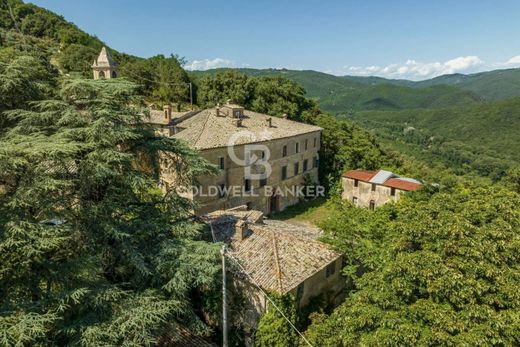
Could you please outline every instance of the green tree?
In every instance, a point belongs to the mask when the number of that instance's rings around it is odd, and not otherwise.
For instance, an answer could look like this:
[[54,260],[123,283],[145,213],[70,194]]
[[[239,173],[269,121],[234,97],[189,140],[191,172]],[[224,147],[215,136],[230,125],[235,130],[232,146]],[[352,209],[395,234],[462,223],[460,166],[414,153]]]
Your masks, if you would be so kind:
[[345,203],[324,227],[331,242],[346,253],[350,264],[344,271],[354,279],[355,289],[348,299],[327,318],[319,317],[309,330],[308,335],[316,346],[453,346],[457,345],[486,346],[511,346],[520,344],[520,294],[517,289],[520,276],[520,198],[517,194],[495,186],[485,188],[469,189],[459,186],[448,192],[433,193],[427,188],[403,199],[397,205],[388,205],[373,212],[354,208]]
[[209,331],[198,314],[203,311],[212,318],[213,314],[198,298],[216,290],[219,271],[218,250],[213,245],[199,240],[199,227],[190,220],[191,203],[172,192],[164,195],[158,190],[156,170],[142,170],[138,164],[144,162],[155,163],[159,154],[179,156],[193,174],[207,172],[212,167],[195,153],[171,138],[157,138],[152,130],[142,124],[141,100],[134,95],[135,85],[122,79],[98,81],[73,79],[64,81],[58,98],[36,102],[25,108],[6,111],[2,114],[9,125],[0,136],[0,345],[152,345],[169,330],[182,323],[198,334]]
[[[267,312],[260,319],[255,336],[255,346],[262,347],[292,347],[298,345],[298,338],[297,334],[281,314],[270,302]],[[270,295],[276,305],[293,324],[297,324],[297,312],[294,297],[287,295],[281,297],[276,295]]]

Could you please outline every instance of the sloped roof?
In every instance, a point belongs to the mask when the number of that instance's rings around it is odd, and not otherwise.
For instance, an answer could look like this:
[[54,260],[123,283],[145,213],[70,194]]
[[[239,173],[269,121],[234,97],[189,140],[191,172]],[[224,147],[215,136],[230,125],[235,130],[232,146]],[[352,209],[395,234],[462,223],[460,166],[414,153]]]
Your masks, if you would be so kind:
[[393,188],[395,188],[407,191],[413,191],[418,189],[422,186],[421,182],[412,178],[401,177],[391,172],[383,170],[375,171],[351,170],[343,174],[343,178],[344,177],[355,179],[365,182],[370,183],[377,184]]
[[113,67],[117,66],[110,53],[106,47],[104,46],[101,50],[101,51],[98,57],[94,62],[93,67]]
[[144,120],[146,123],[164,125],[168,125],[172,122],[174,122],[176,118],[177,119],[187,114],[192,111],[182,112],[171,112],[171,118],[170,122],[167,118],[164,117],[164,110],[150,110],[148,118],[147,116]]
[[[316,239],[321,235],[321,231],[313,226],[300,224],[293,224],[281,221],[269,220],[262,221],[258,220],[257,211],[249,211],[236,213],[232,211],[217,211],[203,217],[211,224],[217,241],[225,242],[229,245],[228,254],[239,261],[248,276],[238,273],[246,280],[251,280],[265,290],[271,290],[284,294],[294,289],[301,283],[321,270],[342,255]],[[248,236],[240,241],[234,237],[236,222],[241,219],[248,222]],[[247,215],[256,213],[252,219]]]
[[[176,138],[186,141],[192,146],[197,149],[203,149],[223,147],[228,146],[233,135],[243,132],[241,137],[237,138],[234,142],[235,145],[259,142],[288,137],[322,130],[322,128],[307,124],[254,112],[245,109],[241,121],[241,126],[237,126],[237,118],[222,116],[218,116],[215,108],[201,111],[176,124],[185,129],[175,135]],[[268,124],[268,119],[271,119],[271,128]]]

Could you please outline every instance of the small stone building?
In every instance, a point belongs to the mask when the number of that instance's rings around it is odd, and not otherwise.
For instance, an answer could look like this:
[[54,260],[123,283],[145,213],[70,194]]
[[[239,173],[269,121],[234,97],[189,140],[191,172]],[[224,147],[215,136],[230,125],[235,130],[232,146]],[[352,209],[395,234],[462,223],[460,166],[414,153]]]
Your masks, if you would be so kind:
[[342,199],[351,201],[354,204],[361,207],[366,207],[372,209],[379,207],[390,201],[397,201],[403,193],[410,191],[415,191],[423,185],[417,180],[410,178],[401,177],[391,172],[383,170],[375,171],[352,170],[342,174]]
[[[216,211],[202,217],[210,225],[214,241],[227,243],[228,247],[229,268],[233,270],[234,286],[247,299],[246,308],[240,318],[242,325],[256,327],[259,318],[266,310],[267,300],[262,290],[268,293],[276,293],[280,295],[291,294],[295,297],[300,308],[305,307],[311,298],[321,295],[331,304],[337,305],[343,301],[345,281],[341,274],[342,266],[342,255],[327,245],[317,240],[322,234],[321,230],[309,224],[303,223],[299,224],[266,219],[260,211],[249,210],[244,206],[233,209]],[[234,265],[235,260],[240,266]]]
[[110,79],[118,77],[118,67],[117,63],[113,60],[111,55],[107,48],[103,47],[97,59],[93,63],[92,67],[93,73],[93,77],[95,80],[100,79]]
[[[170,106],[165,106],[163,111],[152,110],[148,122],[156,128],[156,132],[164,136],[171,136],[185,142],[191,147],[199,151],[201,156],[218,167],[219,172],[216,176],[196,177],[198,191],[190,196],[197,204],[196,214],[203,214],[213,211],[247,205],[249,209],[255,209],[267,214],[279,211],[300,201],[304,195],[297,191],[310,183],[317,184],[321,128],[283,118],[272,117],[267,115],[246,110],[241,106],[228,103],[223,106],[198,111],[180,112],[171,112]],[[175,162],[164,162],[161,166],[161,182],[167,190],[179,186],[179,181],[175,174]],[[268,166],[271,172],[265,171]]]

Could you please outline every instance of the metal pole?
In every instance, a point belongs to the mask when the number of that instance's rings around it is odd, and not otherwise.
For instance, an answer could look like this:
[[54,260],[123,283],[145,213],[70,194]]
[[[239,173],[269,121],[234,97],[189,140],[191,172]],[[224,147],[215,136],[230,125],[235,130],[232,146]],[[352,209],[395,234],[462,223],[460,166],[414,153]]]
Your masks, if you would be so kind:
[[193,109],[193,95],[192,86],[192,82],[189,82],[190,98],[190,107],[192,111]]
[[228,347],[228,331],[227,310],[227,306],[226,273],[226,269],[225,254],[226,250],[225,245],[223,245],[221,250],[222,260],[222,273],[223,277],[222,282],[223,280],[222,286],[223,294],[222,298],[223,304],[222,302],[223,323],[223,347]]

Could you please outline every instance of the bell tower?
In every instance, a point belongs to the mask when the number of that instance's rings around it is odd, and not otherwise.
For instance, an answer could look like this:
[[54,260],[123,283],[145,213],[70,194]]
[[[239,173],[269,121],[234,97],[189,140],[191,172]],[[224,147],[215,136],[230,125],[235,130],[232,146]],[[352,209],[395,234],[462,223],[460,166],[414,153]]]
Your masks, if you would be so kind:
[[95,80],[100,79],[109,79],[118,77],[118,67],[117,63],[115,63],[106,47],[103,47],[98,57],[94,62],[92,66],[93,72],[93,76]]

